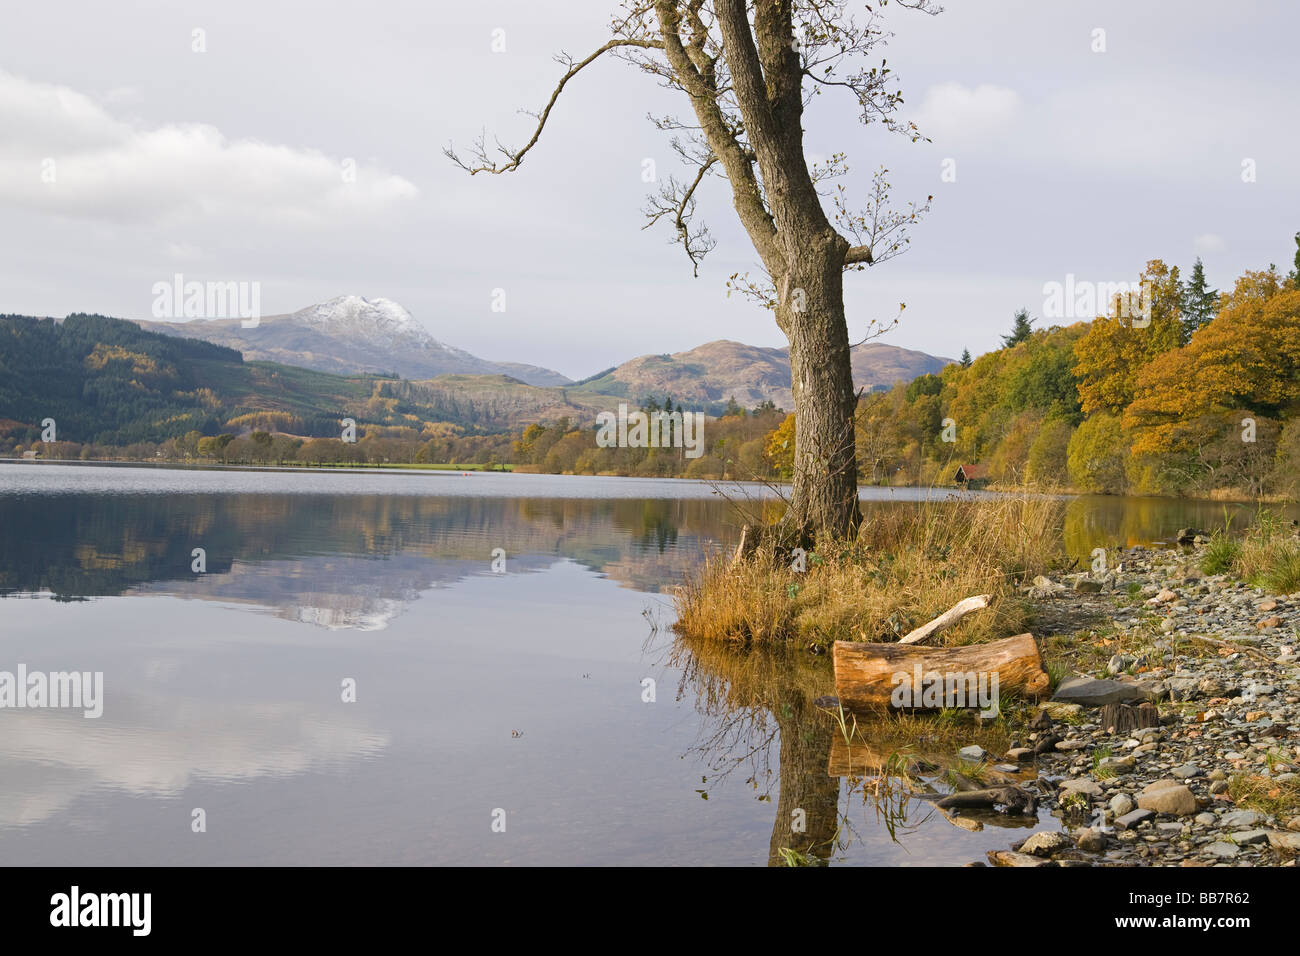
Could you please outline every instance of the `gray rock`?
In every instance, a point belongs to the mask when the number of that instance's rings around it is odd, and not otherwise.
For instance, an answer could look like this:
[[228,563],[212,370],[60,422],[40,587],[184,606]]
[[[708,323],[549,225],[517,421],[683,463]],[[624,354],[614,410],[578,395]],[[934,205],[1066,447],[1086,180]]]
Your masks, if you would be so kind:
[[1214,814],[1209,812],[1203,812],[1198,814],[1194,817],[1194,821],[1201,826],[1213,826],[1216,822],[1216,818]]
[[962,758],[974,762],[978,762],[983,760],[990,755],[982,746],[972,745],[960,749],[957,754]]
[[1186,764],[1181,766],[1173,768],[1170,772],[1171,776],[1181,779],[1193,778],[1202,774],[1201,769],[1193,764]]
[[1072,792],[1081,793],[1090,797],[1102,795],[1102,786],[1090,778],[1080,777],[1065,780],[1060,783],[1062,796]]
[[1240,851],[1236,845],[1224,842],[1214,842],[1206,846],[1201,850],[1202,854],[1222,859],[1231,859],[1236,857]]
[[1248,810],[1236,810],[1224,814],[1220,821],[1220,825],[1224,827],[1251,827],[1263,820],[1263,816],[1256,811]]
[[1232,842],[1239,846],[1244,846],[1267,842],[1269,831],[1261,829],[1256,829],[1252,830],[1246,830],[1233,833],[1230,838]]
[[1121,817],[1131,812],[1136,807],[1132,797],[1125,793],[1120,793],[1111,798],[1110,807],[1115,817]]
[[1132,683],[1110,680],[1081,677],[1072,677],[1061,683],[1052,698],[1054,702],[1071,703],[1094,707],[1146,698],[1146,690]]
[[1143,809],[1137,809],[1123,816],[1117,818],[1113,821],[1117,829],[1126,830],[1134,828],[1143,822],[1152,819],[1155,815],[1154,811]]

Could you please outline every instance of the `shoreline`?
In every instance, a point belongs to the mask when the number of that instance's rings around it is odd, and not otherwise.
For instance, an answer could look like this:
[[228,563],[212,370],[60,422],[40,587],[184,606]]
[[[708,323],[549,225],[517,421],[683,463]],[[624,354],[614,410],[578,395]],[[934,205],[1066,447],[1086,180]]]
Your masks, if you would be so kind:
[[[616,473],[581,474],[568,472],[552,473],[506,463],[489,468],[480,463],[440,463],[428,464],[406,463],[298,463],[254,464],[165,459],[155,460],[131,459],[25,459],[0,457],[0,464],[98,466],[108,467],[228,471],[376,473],[452,473],[544,475],[557,477],[648,479],[690,482],[717,482],[732,485],[754,485],[789,489],[789,481],[778,479],[703,478],[680,475],[644,476]],[[1084,492],[1073,489],[1046,490],[1016,486],[987,486],[972,490],[956,485],[892,485],[859,483],[859,496],[865,491],[1001,496],[1028,494],[1062,498],[1093,497],[1120,500],[1125,499],[1234,505],[1296,505],[1300,500],[1277,496],[1245,497],[1212,494],[1205,497],[1140,494],[1116,495]],[[869,497],[861,500],[879,500]]]
[[[1045,663],[1069,667],[1075,677],[1062,682],[1051,700],[1041,705],[1029,732],[1007,749],[1006,763],[1019,764],[1022,783],[1059,822],[1060,830],[1035,828],[1033,836],[989,855],[993,865],[1204,866],[1295,865],[1300,848],[1300,692],[1296,681],[1300,676],[1300,594],[1274,595],[1224,575],[1206,575],[1199,568],[1205,548],[1132,548],[1121,551],[1115,572],[1069,576],[1073,583],[1038,579],[1029,594],[1037,615],[1053,621],[1037,634]],[[1127,730],[1102,726],[1103,706],[1120,702],[1158,717],[1158,725]]]

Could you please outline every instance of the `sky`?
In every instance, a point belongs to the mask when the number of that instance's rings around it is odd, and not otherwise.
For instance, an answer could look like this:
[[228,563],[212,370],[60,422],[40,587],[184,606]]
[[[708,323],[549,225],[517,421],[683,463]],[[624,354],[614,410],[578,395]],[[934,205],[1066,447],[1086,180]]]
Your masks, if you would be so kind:
[[[484,129],[511,145],[527,140],[533,120],[562,70],[551,57],[562,50],[582,58],[604,42],[616,0],[499,0],[292,4],[265,2],[47,2],[7,7],[0,55],[0,312],[59,316],[78,311],[150,319],[154,284],[182,273],[186,280],[259,283],[263,315],[293,311],[342,294],[397,300],[438,339],[491,360],[529,362],[581,378],[641,354],[681,351],[716,339],[784,346],[771,314],[726,290],[730,274],[757,270],[757,259],[732,210],[725,180],[708,181],[699,208],[719,244],[695,276],[665,224],[643,230],[647,159],[660,179],[682,170],[647,114],[689,114],[689,103],[617,59],[599,60],[569,83],[537,147],[514,174],[470,177],[443,157],[448,142],[465,147]],[[904,256],[846,277],[846,307],[854,341],[876,320],[903,319],[881,341],[949,357],[994,349],[1022,305],[1043,325],[1047,283],[1135,281],[1148,259],[1160,258],[1186,272],[1202,256],[1210,283],[1223,289],[1246,268],[1290,267],[1300,218],[1294,52],[1300,9],[1290,2],[1033,2],[950,0],[935,18],[887,5],[888,61],[905,96],[901,114],[931,140],[919,143],[861,124],[849,95],[819,97],[806,120],[807,156],[847,153],[849,197],[863,197],[873,171],[885,166],[898,203],[935,197]]]

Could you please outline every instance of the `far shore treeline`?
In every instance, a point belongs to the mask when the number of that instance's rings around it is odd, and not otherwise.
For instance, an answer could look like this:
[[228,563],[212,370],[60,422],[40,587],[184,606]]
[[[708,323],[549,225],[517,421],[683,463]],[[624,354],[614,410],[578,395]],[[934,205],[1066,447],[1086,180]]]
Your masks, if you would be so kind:
[[[1300,237],[1294,270],[1284,277],[1276,267],[1248,272],[1223,294],[1209,288],[1199,260],[1188,279],[1160,260],[1150,261],[1140,278],[1149,295],[1149,311],[1140,321],[1117,308],[1094,320],[1045,326],[1021,309],[1002,348],[859,398],[856,442],[864,484],[951,484],[958,466],[971,466],[992,487],[1030,487],[1087,492],[1295,499],[1300,493]],[[522,427],[502,427],[517,392],[531,388],[508,379],[494,391],[485,388],[502,377],[461,376],[416,383],[375,375],[339,376],[265,362],[244,362],[238,352],[196,340],[159,336],[128,321],[78,314],[63,321],[0,315],[0,456],[50,459],[184,461],[263,464],[511,465],[516,471],[778,480],[791,474],[794,445],[793,417],[769,404],[746,410],[732,401],[703,427],[703,455],[690,458],[679,448],[597,447],[596,418],[566,412]],[[664,396],[643,396],[640,410],[695,411]],[[344,418],[355,421],[355,442],[340,440]],[[42,441],[46,419],[57,422],[56,441]]]

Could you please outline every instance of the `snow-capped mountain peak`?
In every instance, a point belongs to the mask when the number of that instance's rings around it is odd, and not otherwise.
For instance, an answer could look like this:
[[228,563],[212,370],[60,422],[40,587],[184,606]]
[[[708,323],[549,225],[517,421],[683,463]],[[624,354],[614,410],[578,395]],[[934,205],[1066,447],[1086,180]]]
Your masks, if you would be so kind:
[[354,295],[342,295],[294,313],[293,318],[319,331],[335,335],[359,335],[371,341],[415,339],[425,346],[440,345],[411,315],[402,305],[385,298],[369,299]]

